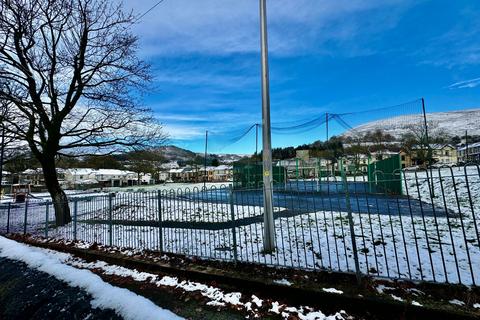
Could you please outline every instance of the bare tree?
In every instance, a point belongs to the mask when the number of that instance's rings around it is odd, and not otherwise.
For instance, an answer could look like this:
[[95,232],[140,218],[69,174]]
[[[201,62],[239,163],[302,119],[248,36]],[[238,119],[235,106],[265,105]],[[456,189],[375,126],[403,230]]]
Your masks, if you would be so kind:
[[44,172],[46,186],[53,200],[57,225],[65,225],[71,221],[67,198],[58,181],[55,162],[57,156],[108,154],[130,148],[138,148],[156,144],[164,140],[160,125],[156,123],[149,109],[140,107],[137,100],[149,79],[149,67],[136,56],[137,39],[130,31],[130,27],[136,22],[134,14],[125,12],[121,4],[106,0],[2,0],[0,4],[0,99],[8,103],[13,116],[8,121],[8,130],[27,143],[32,153],[39,161]]
[[16,156],[21,150],[21,146],[16,143],[15,138],[11,133],[7,132],[7,120],[10,115],[9,108],[7,108],[7,104],[3,102],[0,102],[0,196],[1,198],[3,185],[6,184],[3,178],[5,170],[5,164]]
[[401,136],[401,145],[403,150],[410,156],[415,158],[419,164],[430,164],[433,162],[431,144],[435,142],[441,142],[445,140],[445,132],[439,128],[438,123],[433,121],[427,121],[427,128],[424,123],[416,123],[405,126],[407,132]]

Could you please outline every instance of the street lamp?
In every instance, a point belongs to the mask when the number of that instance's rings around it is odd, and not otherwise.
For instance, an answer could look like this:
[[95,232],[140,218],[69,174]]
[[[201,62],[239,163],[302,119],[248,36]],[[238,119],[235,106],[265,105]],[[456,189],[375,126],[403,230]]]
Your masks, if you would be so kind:
[[275,250],[275,237],[273,211],[273,192],[272,188],[273,182],[271,140],[270,115],[269,77],[268,60],[267,22],[266,19],[266,0],[260,0],[260,21],[261,43],[261,65],[262,101],[262,134],[263,150],[262,154],[263,162],[263,187],[264,209],[264,237],[263,241],[265,253],[272,252]]

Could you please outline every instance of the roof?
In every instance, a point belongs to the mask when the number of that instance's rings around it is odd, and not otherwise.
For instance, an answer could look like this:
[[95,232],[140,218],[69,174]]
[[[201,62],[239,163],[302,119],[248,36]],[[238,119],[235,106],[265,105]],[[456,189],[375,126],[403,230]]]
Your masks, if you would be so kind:
[[[468,144],[468,149],[474,148],[476,147],[480,147],[480,142],[475,142],[477,143]],[[458,150],[466,150],[467,148],[466,144],[465,146],[458,148]]]
[[232,170],[233,167],[230,165],[220,165],[216,167],[215,166],[215,170]]
[[124,175],[135,174],[134,172],[130,171],[115,169],[99,169],[92,172],[92,173],[96,175]]
[[[455,147],[453,145],[449,144],[429,144],[430,148],[436,150],[442,149],[446,147],[451,147],[449,148],[455,149]],[[422,149],[426,147],[419,145],[415,145],[411,147],[413,148],[411,149]]]
[[43,173],[42,169],[38,168],[34,169],[27,169],[22,172],[22,174],[38,174]]
[[91,173],[96,170],[89,168],[70,168],[72,169],[67,169],[66,172],[68,172],[72,174],[81,175],[86,175],[91,174]]

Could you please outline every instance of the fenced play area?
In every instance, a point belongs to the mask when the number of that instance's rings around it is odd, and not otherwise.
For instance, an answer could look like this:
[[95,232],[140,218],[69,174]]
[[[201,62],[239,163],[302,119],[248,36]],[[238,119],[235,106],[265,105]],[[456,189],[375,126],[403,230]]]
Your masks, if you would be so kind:
[[172,253],[199,258],[243,262],[312,270],[330,270],[399,279],[419,280],[476,285],[480,280],[480,236],[478,223],[480,207],[480,168],[476,166],[446,167],[426,170],[399,170],[385,174],[379,169],[389,170],[378,163],[375,170],[353,174],[322,174],[321,178],[289,178],[273,185],[276,250],[270,254],[263,253],[263,197],[261,187],[223,185],[206,188],[188,188],[142,192],[122,192],[83,197],[79,196],[71,197],[68,203],[74,220],[64,227],[56,227],[52,202],[30,199],[25,204],[5,203],[0,206],[0,232],[27,234],[51,238],[83,241],[87,243]]

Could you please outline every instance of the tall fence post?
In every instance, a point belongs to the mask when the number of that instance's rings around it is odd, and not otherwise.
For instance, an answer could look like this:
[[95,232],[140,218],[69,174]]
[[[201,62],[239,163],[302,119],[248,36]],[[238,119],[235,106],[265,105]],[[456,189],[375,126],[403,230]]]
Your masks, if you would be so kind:
[[160,253],[163,253],[163,232],[162,213],[161,194],[161,190],[158,190],[157,194],[158,208],[158,212],[159,230],[159,249]]
[[234,197],[233,188],[231,184],[229,186],[229,195],[230,213],[232,226],[233,246],[234,262],[236,263],[238,259],[237,245],[236,228],[235,223],[236,223],[235,219],[234,204]]
[[113,234],[112,221],[112,217],[113,203],[112,205],[113,199],[113,193],[109,193],[109,202],[108,221],[109,225],[108,226],[109,242],[109,246],[112,246],[113,242]]
[[351,238],[354,260],[357,283],[359,286],[361,283],[361,276],[359,262],[357,245],[356,244],[356,239],[353,219],[349,193],[347,177],[346,176],[345,169],[343,165],[343,160],[340,160],[341,168],[341,175],[345,192],[346,204],[349,226]]
[[7,234],[9,233],[10,225],[10,214],[11,208],[11,204],[9,201],[7,209]]
[[45,219],[46,217],[45,224],[45,238],[48,238],[49,221],[49,205],[50,205],[48,201],[46,201],[46,207],[45,212],[46,214]]
[[27,221],[28,205],[28,200],[25,201],[24,219],[24,230],[23,234],[26,235],[27,231]]
[[76,198],[74,198],[74,207],[73,224],[73,236],[75,242],[77,239],[77,218],[78,206],[78,202]]

